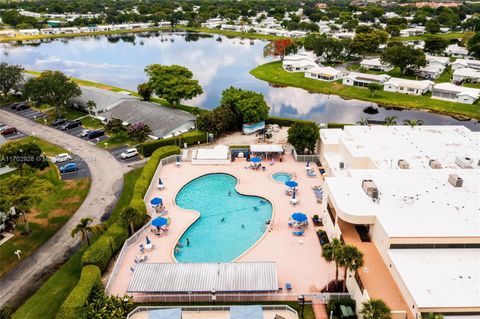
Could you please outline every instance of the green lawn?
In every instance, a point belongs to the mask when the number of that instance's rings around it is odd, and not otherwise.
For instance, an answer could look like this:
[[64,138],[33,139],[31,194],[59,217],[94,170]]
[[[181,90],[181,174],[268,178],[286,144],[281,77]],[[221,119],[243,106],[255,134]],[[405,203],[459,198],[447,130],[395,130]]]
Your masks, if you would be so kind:
[[468,83],[464,82],[463,85],[463,86],[473,88],[480,89],[480,84],[478,83]]
[[100,120],[90,116],[88,116],[81,119],[82,125],[83,126],[90,129],[102,129],[104,126],[101,122]]
[[[20,261],[13,252],[18,249],[22,251],[22,259],[29,255],[38,247],[55,234],[56,231],[61,228],[76,211],[79,207],[89,192],[90,184],[90,178],[62,181],[55,166],[52,163],[49,167],[42,171],[29,171],[25,170],[25,174],[34,174],[39,178],[45,179],[51,182],[54,186],[54,191],[50,193],[39,203],[32,207],[27,216],[31,233],[28,235],[22,235],[25,225],[21,222],[17,223],[17,228],[14,232],[15,236],[0,246],[0,276],[2,276],[16,265]],[[39,144],[42,149],[49,156],[64,152],[66,150],[35,137],[35,142]],[[4,183],[7,177],[13,174],[19,174],[18,170],[6,175],[0,176],[0,183]],[[34,137],[28,137],[18,142],[22,143],[34,140]]]
[[366,89],[358,87],[346,86],[339,81],[335,82],[325,82],[313,79],[305,78],[303,73],[290,73],[283,70],[280,62],[273,62],[261,65],[250,71],[251,74],[257,78],[273,84],[297,87],[313,92],[338,95],[346,98],[350,98],[377,103],[381,105],[408,108],[429,110],[444,114],[465,116],[471,118],[480,119],[480,109],[477,104],[473,105],[469,105],[432,99],[428,95],[424,96],[417,96],[381,91],[376,93],[375,97],[371,97],[370,92]]
[[[454,32],[456,33],[436,34],[434,35],[439,36],[445,39],[451,40],[452,39],[462,39],[465,37],[469,37],[474,32],[468,32],[464,33],[460,32]],[[388,40],[390,41],[409,41],[420,40],[424,40],[428,37],[432,35],[430,34],[426,34],[417,36],[401,37],[393,37]]]
[[131,141],[128,137],[126,132],[124,132],[118,134],[114,136],[112,136],[105,140],[101,142],[98,146],[102,148],[110,149],[126,145],[130,146],[135,144],[135,142]]
[[[77,283],[81,273],[81,257],[86,247],[84,247],[77,252],[43,284],[40,289],[27,300],[14,314],[12,319],[34,319],[38,318],[47,319],[51,319],[55,318],[57,312],[61,305]],[[122,192],[110,217],[106,223],[110,223],[118,217],[123,209],[128,206],[132,196],[135,183],[141,174],[143,168],[138,168],[124,175],[124,182]]]
[[174,27],[179,30],[182,30],[198,32],[223,35],[229,37],[237,37],[250,39],[271,40],[285,39],[289,37],[286,37],[272,35],[268,35],[256,33],[244,32],[231,31],[216,29],[203,28],[199,28],[180,26]]
[[450,67],[447,67],[443,73],[436,79],[433,81],[436,83],[451,82],[453,73]]
[[375,74],[379,75],[382,74],[386,74],[392,77],[416,80],[418,78],[414,75],[405,75],[401,72],[400,68],[396,67],[390,71],[389,72],[379,71],[364,69],[360,67],[360,64],[353,64],[346,68],[350,71],[355,71],[370,74]]

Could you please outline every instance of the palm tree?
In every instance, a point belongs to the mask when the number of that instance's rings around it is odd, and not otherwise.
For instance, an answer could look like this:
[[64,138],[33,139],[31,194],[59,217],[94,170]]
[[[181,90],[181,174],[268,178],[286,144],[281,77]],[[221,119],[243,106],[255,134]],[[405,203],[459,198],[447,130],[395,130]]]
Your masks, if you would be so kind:
[[338,287],[339,265],[339,258],[344,245],[339,239],[335,238],[333,238],[332,242],[324,245],[322,249],[322,257],[328,262],[335,262],[336,271],[335,272],[335,285],[336,289]]
[[88,246],[90,246],[90,242],[89,233],[98,234],[102,232],[105,228],[103,224],[91,225],[93,219],[89,217],[86,217],[81,219],[79,224],[78,224],[73,228],[71,232],[71,236],[74,237],[79,231],[81,234],[82,243],[87,242]]
[[364,118],[362,116],[360,120],[355,123],[359,125],[363,125],[365,126],[369,124],[369,119],[368,117]]
[[412,127],[412,128],[418,125],[419,126],[424,124],[425,123],[421,120],[411,119],[412,120],[408,119],[406,119],[403,121],[404,125],[408,125]]
[[391,311],[387,305],[382,300],[378,299],[370,299],[362,304],[362,309],[360,313],[362,318],[363,319],[391,319]]
[[344,267],[344,271],[343,292],[347,291],[346,290],[346,285],[347,271],[355,271],[363,266],[364,262],[363,257],[363,253],[356,247],[352,245],[345,245],[341,252],[340,260],[339,264]]
[[385,117],[384,121],[386,126],[390,126],[395,125],[397,124],[396,119],[398,117],[394,116],[389,116]]
[[442,319],[445,317],[441,314],[433,313],[422,313],[421,315],[421,319]]
[[92,111],[96,106],[96,102],[92,100],[88,100],[86,103],[86,106],[88,110],[89,114],[90,116]]
[[136,209],[131,207],[127,207],[122,211],[121,216],[122,219],[125,224],[125,225],[129,226],[131,235],[133,235],[135,231],[134,228],[134,224],[135,218],[137,215],[137,211]]

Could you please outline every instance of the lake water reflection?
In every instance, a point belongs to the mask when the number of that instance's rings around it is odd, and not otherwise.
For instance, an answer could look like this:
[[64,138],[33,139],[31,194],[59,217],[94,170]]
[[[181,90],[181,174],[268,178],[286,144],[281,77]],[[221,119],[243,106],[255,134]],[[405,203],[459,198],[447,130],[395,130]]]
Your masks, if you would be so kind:
[[320,122],[355,122],[362,117],[367,117],[373,120],[383,120],[386,116],[393,115],[398,117],[397,122],[409,118],[422,119],[427,124],[461,124],[480,131],[480,126],[474,121],[459,121],[450,117],[420,111],[402,110],[390,110],[379,107],[377,114],[367,114],[363,112],[371,103],[354,100],[345,100],[337,96],[320,94],[312,94],[302,89],[273,87],[262,81],[256,79],[249,74],[250,70],[259,64],[267,61],[263,56],[264,41],[234,38],[230,39],[223,36],[180,33],[151,33],[108,36],[99,36],[65,39],[57,39],[35,44],[11,45],[3,43],[0,61],[22,64],[25,68],[35,70],[60,70],[71,76],[104,83],[133,90],[146,79],[143,69],[151,63],[183,65],[190,69],[203,87],[205,93],[186,103],[212,109],[218,105],[222,91],[229,86],[233,86],[256,91],[264,94],[274,116],[310,119]]

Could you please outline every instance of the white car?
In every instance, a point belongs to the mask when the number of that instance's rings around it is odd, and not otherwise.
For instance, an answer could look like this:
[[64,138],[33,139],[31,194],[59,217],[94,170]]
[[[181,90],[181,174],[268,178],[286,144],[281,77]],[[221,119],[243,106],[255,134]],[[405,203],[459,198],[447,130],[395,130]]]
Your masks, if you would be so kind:
[[82,137],[87,137],[88,135],[91,131],[92,130],[85,129],[87,130],[83,130],[80,135]]
[[66,162],[72,160],[72,158],[70,154],[66,153],[61,153],[63,154],[59,154],[52,159],[52,162],[55,163],[59,163]]
[[124,159],[130,158],[138,155],[138,152],[136,148],[131,148],[126,150],[120,154],[121,158]]

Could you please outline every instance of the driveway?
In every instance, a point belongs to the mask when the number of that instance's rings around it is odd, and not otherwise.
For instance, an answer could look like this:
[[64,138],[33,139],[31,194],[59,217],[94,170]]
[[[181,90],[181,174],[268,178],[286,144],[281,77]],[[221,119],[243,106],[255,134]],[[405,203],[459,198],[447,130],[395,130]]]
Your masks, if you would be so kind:
[[0,110],[0,120],[9,126],[13,126],[24,132],[34,132],[38,137],[70,150],[74,154],[82,158],[91,160],[85,161],[92,175],[91,187],[88,195],[78,210],[60,230],[31,255],[27,257],[13,269],[0,279],[0,309],[7,305],[16,307],[36,290],[56,268],[59,264],[71,256],[80,244],[80,237],[72,238],[70,234],[71,229],[84,217],[91,217],[98,222],[103,214],[110,211],[115,202],[116,197],[121,190],[123,181],[123,174],[129,170],[128,166],[120,163],[108,152],[98,148],[93,144],[61,131],[45,126],[13,113]]

